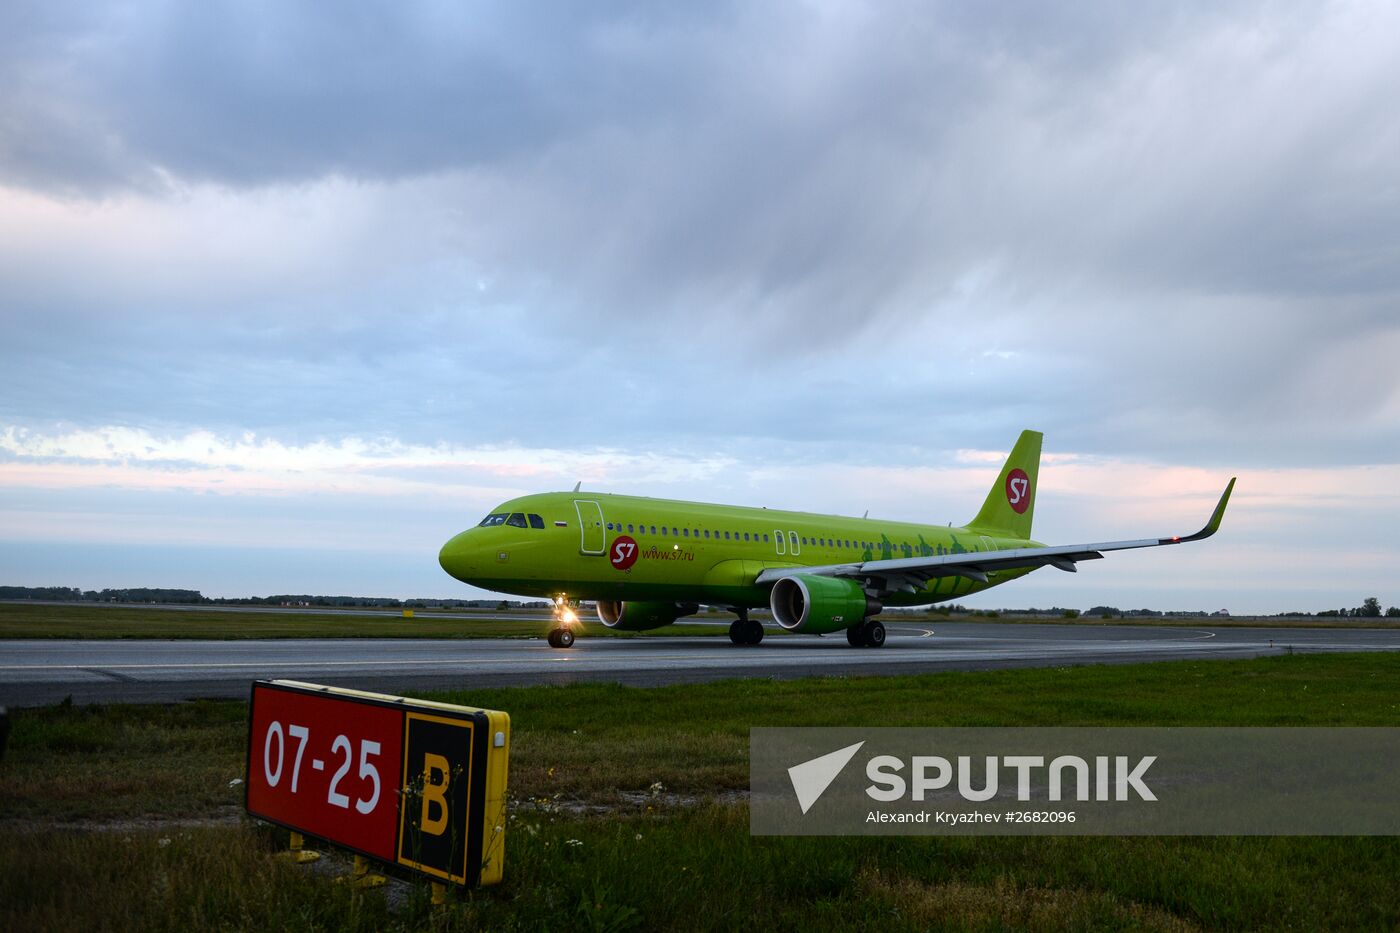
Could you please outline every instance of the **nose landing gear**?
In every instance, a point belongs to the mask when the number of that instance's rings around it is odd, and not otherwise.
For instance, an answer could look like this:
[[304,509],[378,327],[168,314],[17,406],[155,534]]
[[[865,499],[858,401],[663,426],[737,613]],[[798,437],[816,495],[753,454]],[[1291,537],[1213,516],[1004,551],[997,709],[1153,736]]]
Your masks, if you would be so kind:
[[578,616],[568,604],[566,597],[561,596],[555,599],[552,626],[547,636],[547,642],[551,647],[568,649],[574,645],[575,635],[572,626],[578,623]]

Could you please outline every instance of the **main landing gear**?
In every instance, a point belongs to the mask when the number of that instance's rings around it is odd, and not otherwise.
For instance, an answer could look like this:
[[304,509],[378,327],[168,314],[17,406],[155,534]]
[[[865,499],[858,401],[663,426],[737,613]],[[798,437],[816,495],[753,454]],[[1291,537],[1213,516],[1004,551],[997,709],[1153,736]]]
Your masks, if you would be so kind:
[[737,610],[739,617],[730,625],[729,636],[733,644],[737,646],[748,646],[760,644],[765,634],[762,625],[758,621],[749,619],[745,608]]
[[553,623],[547,637],[547,642],[551,647],[568,649],[574,645],[575,635],[572,626],[578,622],[578,616],[568,604],[566,598],[560,597],[555,600],[553,615]]
[[884,626],[880,621],[873,619],[866,619],[861,623],[847,629],[846,633],[849,644],[854,647],[882,647],[886,640],[886,631]]

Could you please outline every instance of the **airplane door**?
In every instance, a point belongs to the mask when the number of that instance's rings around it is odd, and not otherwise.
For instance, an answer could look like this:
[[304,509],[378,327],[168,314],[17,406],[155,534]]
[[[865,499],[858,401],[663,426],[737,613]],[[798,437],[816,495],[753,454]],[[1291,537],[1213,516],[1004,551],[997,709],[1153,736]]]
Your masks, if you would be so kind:
[[998,548],[994,542],[987,536],[981,536],[980,539],[982,546],[982,550],[988,552],[993,552],[998,550]]
[[606,536],[600,504],[593,500],[573,500],[580,520],[581,538],[580,553],[586,555],[603,555],[606,544]]

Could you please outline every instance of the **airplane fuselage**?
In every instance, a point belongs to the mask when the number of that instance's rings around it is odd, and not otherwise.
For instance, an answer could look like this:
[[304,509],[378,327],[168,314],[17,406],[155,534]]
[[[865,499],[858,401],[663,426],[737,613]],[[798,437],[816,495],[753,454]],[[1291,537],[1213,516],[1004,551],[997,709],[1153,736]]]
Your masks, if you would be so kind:
[[[525,496],[503,503],[476,527],[455,536],[440,550],[440,565],[455,578],[483,589],[529,597],[556,598],[562,595],[589,600],[658,600],[753,608],[768,605],[770,587],[754,583],[762,570],[1039,547],[1037,542],[950,527],[607,494],[559,492]],[[961,576],[934,577],[913,592],[890,593],[881,600],[888,605],[923,605],[966,596],[1027,574],[1035,567],[988,572],[986,583]]]
[[976,515],[965,527],[937,526],[606,494],[550,493],[522,497],[502,504],[477,526],[452,538],[440,551],[440,564],[454,578],[489,590],[554,599],[557,626],[549,634],[552,647],[573,645],[568,598],[594,600],[600,622],[611,628],[637,632],[668,625],[706,605],[732,608],[737,616],[728,633],[736,645],[757,645],[764,639],[764,625],[748,617],[748,609],[767,605],[777,626],[791,633],[821,635],[844,630],[852,647],[881,647],[887,632],[876,617],[885,606],[918,606],[964,597],[1020,577],[1044,565],[1073,573],[1080,562],[1101,559],[1106,552],[1177,545],[1209,538],[1218,530],[1235,481],[1231,478],[1205,527],[1191,535],[1047,546],[1031,540],[1042,434],[1023,430]]

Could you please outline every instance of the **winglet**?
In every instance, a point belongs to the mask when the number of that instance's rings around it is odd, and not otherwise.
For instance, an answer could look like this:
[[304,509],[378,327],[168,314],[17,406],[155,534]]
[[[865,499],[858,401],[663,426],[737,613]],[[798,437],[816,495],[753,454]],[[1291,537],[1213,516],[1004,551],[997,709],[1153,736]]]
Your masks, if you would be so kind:
[[1180,543],[1205,539],[1216,533],[1220,527],[1229,498],[1237,480],[1232,477],[1224,491],[1211,517],[1205,527],[1192,535],[1163,539],[1161,543]]

